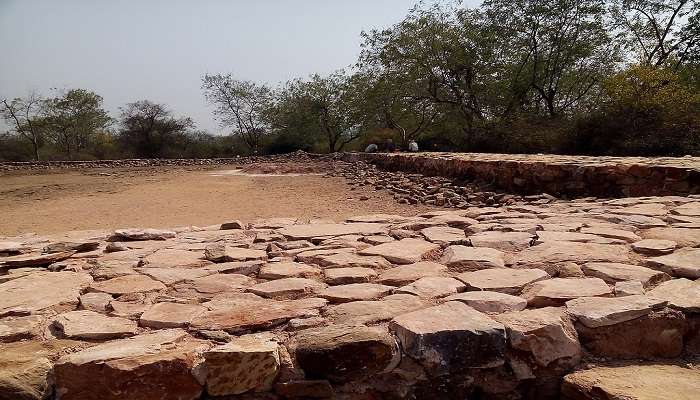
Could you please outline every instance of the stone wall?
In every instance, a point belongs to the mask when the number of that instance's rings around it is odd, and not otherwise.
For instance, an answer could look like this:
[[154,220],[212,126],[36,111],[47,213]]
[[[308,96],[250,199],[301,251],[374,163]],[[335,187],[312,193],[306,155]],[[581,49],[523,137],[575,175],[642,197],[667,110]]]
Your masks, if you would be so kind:
[[461,153],[400,153],[396,154],[376,153],[346,153],[343,158],[347,161],[367,161],[385,169],[420,173],[492,184],[507,192],[522,194],[534,194],[545,193],[566,197],[618,197],[664,195],[683,195],[700,193],[700,157],[668,158],[559,156],[553,155],[517,155]]

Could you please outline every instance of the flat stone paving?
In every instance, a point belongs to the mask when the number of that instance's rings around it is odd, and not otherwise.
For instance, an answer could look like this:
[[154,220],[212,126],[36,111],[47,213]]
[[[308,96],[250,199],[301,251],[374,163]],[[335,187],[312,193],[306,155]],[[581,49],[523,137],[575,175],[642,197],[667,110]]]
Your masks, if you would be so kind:
[[690,234],[700,231],[700,198],[673,196],[519,204],[498,208],[471,208],[411,217],[376,215],[351,217],[352,222],[260,221],[166,230],[135,228],[113,232],[69,232],[71,244],[36,235],[0,238],[0,399],[292,399],[313,398],[364,399],[502,398],[541,399],[696,399],[698,395],[700,336],[700,254]]

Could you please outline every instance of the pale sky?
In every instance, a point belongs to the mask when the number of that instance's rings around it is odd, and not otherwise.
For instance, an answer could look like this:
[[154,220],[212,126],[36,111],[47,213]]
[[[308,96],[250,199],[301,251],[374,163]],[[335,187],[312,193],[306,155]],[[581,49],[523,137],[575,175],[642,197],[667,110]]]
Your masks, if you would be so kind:
[[144,99],[167,104],[176,114],[191,116],[200,128],[216,133],[220,131],[203,99],[200,87],[202,74],[232,72],[236,77],[275,84],[314,73],[325,74],[352,64],[360,51],[360,31],[389,26],[401,20],[418,0],[81,0],[0,0],[0,99],[24,96],[32,90],[51,96],[51,89],[83,88],[92,90],[104,97],[104,104],[115,118],[118,114],[118,108],[126,103]]

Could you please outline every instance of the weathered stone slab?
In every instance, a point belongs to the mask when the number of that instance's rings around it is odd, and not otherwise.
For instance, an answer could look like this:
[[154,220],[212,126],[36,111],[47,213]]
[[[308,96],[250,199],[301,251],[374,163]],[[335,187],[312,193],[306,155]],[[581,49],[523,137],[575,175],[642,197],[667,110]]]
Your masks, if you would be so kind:
[[309,296],[319,292],[327,286],[323,283],[311,279],[301,278],[285,278],[257,284],[250,287],[247,290],[259,296],[275,299],[293,299]]
[[139,265],[143,267],[167,268],[180,267],[180,268],[189,267],[198,267],[210,263],[204,259],[204,256],[201,251],[192,251],[176,249],[159,249],[153,253],[143,257]]
[[566,376],[562,386],[562,398],[588,400],[606,399],[617,400],[660,400],[664,399],[685,400],[694,400],[700,392],[700,370],[673,365],[653,364],[655,365],[632,365],[617,367],[598,367],[573,373]]
[[523,250],[528,247],[529,247],[534,237],[531,233],[525,232],[512,232],[490,231],[484,231],[469,236],[470,243],[474,247],[486,247],[508,252],[514,252]]
[[142,326],[156,329],[173,328],[180,328],[188,326],[193,319],[207,311],[207,308],[197,304],[187,304],[163,302],[154,305],[149,308],[140,316],[139,323]]
[[700,278],[700,249],[688,248],[684,248],[667,255],[647,259],[647,265],[653,268],[663,271],[671,276],[684,278],[695,279]]
[[594,328],[616,324],[638,318],[647,315],[653,311],[665,307],[667,301],[645,296],[635,295],[637,296],[628,296],[611,298],[595,297],[588,297],[571,300],[566,302],[567,312],[577,318],[580,323],[590,328]]
[[653,286],[671,278],[663,272],[635,265],[616,263],[587,263],[581,267],[586,276],[599,278],[610,284],[622,281],[636,281],[641,282],[644,287]]
[[208,348],[208,343],[192,339],[184,331],[176,329],[146,334],[101,344],[61,358],[54,367],[56,390],[62,400],[122,400],[126,398],[133,400],[171,399],[192,400],[198,399],[202,392],[202,388],[191,372],[196,354]]
[[250,335],[237,338],[226,344],[212,348],[204,353],[206,369],[206,384],[208,394],[214,396],[223,396],[241,394],[254,390],[259,391],[270,390],[274,381],[280,370],[280,357],[278,349],[279,345],[272,341]]
[[343,324],[370,324],[390,320],[395,317],[428,306],[423,300],[413,295],[405,294],[395,294],[384,297],[381,301],[355,301],[332,306],[328,307],[324,315],[334,323]]
[[478,311],[488,314],[496,314],[506,312],[524,310],[527,306],[527,301],[519,297],[497,292],[485,291],[470,291],[456,294],[446,297],[444,301],[456,301],[461,302],[473,308]]
[[375,246],[360,251],[359,254],[364,255],[370,255],[383,257],[390,262],[398,264],[409,264],[419,262],[432,252],[438,250],[441,246],[419,239],[408,238]]
[[181,284],[183,288],[190,288],[195,291],[202,294],[214,294],[224,292],[229,292],[242,291],[244,290],[255,282],[253,279],[247,276],[238,274],[213,274],[206,276],[190,280],[189,280]]
[[618,245],[610,245],[590,243],[582,243],[562,241],[552,241],[528,248],[516,254],[513,258],[513,264],[531,265],[554,264],[568,262],[582,263],[591,262],[612,262],[627,263],[630,261],[629,252],[626,247]]
[[648,296],[668,301],[670,307],[686,312],[700,312],[700,281],[692,281],[684,278],[667,281],[662,283],[652,290],[647,293]]
[[642,283],[638,281],[620,281],[615,283],[614,292],[616,297],[620,297],[636,295],[643,295],[645,292]]
[[352,301],[369,300],[376,300],[390,293],[394,290],[394,287],[379,284],[369,283],[358,283],[354,284],[332,286],[317,292],[318,296],[327,299],[332,303],[344,303]]
[[662,228],[654,228],[642,231],[641,236],[646,239],[654,239],[667,240],[676,242],[679,247],[695,247],[700,246],[700,230],[698,229],[671,227],[666,227]]
[[357,234],[360,235],[369,235],[384,234],[388,232],[386,225],[373,223],[360,223],[334,224],[323,223],[319,224],[297,225],[284,226],[276,232],[294,240],[306,240],[319,237],[328,237]]
[[308,298],[310,299],[279,301],[260,298],[252,294],[246,294],[253,297],[240,296],[234,297],[231,301],[227,301],[217,304],[210,305],[204,304],[211,310],[194,318],[191,323],[191,328],[203,330],[222,330],[234,334],[242,331],[267,329],[284,323],[293,318],[312,317],[318,315],[318,308],[324,307],[327,302],[322,299]]
[[506,339],[504,326],[485,315],[462,303],[453,301],[440,305],[401,315],[392,320],[389,327],[399,340],[405,353],[425,366],[431,374],[440,375],[455,371],[461,371],[465,368],[488,368],[502,365]]
[[136,274],[117,277],[104,281],[93,283],[90,287],[91,290],[110,294],[114,295],[118,295],[138,293],[158,291],[166,289],[166,286],[161,282],[155,280],[145,275]]
[[74,251],[66,251],[57,253],[43,254],[32,253],[0,258],[0,266],[4,266],[8,268],[35,267],[39,267],[46,266],[55,262],[61,261],[66,259],[73,255]]
[[72,339],[103,340],[120,338],[135,335],[137,332],[137,324],[133,321],[124,318],[114,317],[109,317],[93,311],[83,310],[62,313],[53,319],[53,324],[64,337]]
[[582,344],[591,354],[597,356],[624,359],[636,359],[643,358],[648,359],[660,357],[667,358],[679,357],[683,350],[684,336],[688,328],[686,319],[682,312],[666,308],[659,311],[654,311],[640,317],[611,325],[590,328],[580,323],[575,324]]
[[294,350],[298,364],[304,371],[307,378],[314,379],[327,379],[333,382],[344,383],[368,378],[380,373],[390,371],[400,362],[400,352],[396,342],[391,335],[383,329],[358,326],[335,325],[327,327],[305,330],[297,336],[293,345]]
[[214,244],[206,247],[204,255],[207,260],[215,262],[237,262],[261,260],[267,260],[267,253],[263,250],[254,249],[230,246],[223,244]]
[[429,261],[423,261],[417,263],[398,266],[382,272],[377,281],[382,284],[396,286],[402,286],[410,283],[424,277],[431,276],[446,276],[449,270],[443,265]]
[[84,344],[80,342],[69,340],[50,340],[48,341],[36,341],[20,342],[0,345],[0,399],[7,400],[42,400],[50,397],[52,392],[52,376],[53,360],[62,353],[73,348],[79,348]]
[[37,315],[28,315],[30,316],[12,317],[7,317],[0,319],[0,342],[13,342],[21,340],[29,339],[33,337],[39,336],[44,324],[44,317]]
[[80,308],[86,310],[98,312],[103,312],[107,311],[109,304],[113,299],[112,295],[105,293],[94,292],[90,293],[87,293],[80,296]]
[[320,255],[308,261],[326,268],[351,267],[360,267],[378,269],[385,269],[391,267],[391,265],[385,258],[378,256],[365,256],[350,252],[341,252],[337,253]]
[[457,278],[466,284],[467,290],[491,291],[514,295],[521,293],[524,287],[535,282],[551,278],[545,271],[538,269],[522,269],[496,268],[462,273]]
[[414,282],[395,290],[395,293],[400,294],[409,294],[425,298],[438,298],[443,297],[463,291],[465,287],[464,283],[456,279],[448,277],[423,277]]
[[459,272],[470,271],[492,268],[504,268],[504,253],[498,250],[490,248],[479,248],[456,245],[447,248],[444,253],[440,261],[441,263],[446,265],[451,271]]
[[37,272],[0,284],[0,316],[11,314],[27,314],[50,310],[62,311],[75,309],[78,304],[80,292],[93,282],[89,274],[70,272]]
[[357,283],[365,283],[369,282],[374,278],[378,276],[378,274],[374,269],[361,267],[350,267],[346,268],[332,268],[324,270],[325,283],[332,285],[337,285]]
[[633,250],[638,253],[646,255],[656,256],[661,255],[668,254],[672,252],[676,249],[677,245],[676,241],[657,239],[645,239],[631,244]]
[[554,278],[547,280],[539,281],[532,284],[523,291],[522,296],[528,301],[528,305],[534,307],[560,306],[569,300],[581,297],[608,296],[612,296],[612,291],[608,285],[601,279],[597,278]]
[[43,248],[43,253],[75,252],[83,253],[84,252],[89,252],[95,250],[99,247],[101,242],[97,241],[62,241],[60,242],[55,242],[51,243]]
[[282,262],[268,263],[261,267],[257,277],[264,279],[299,278],[297,277],[308,278],[318,276],[321,272],[319,268],[300,263],[286,261]]
[[451,245],[464,244],[468,242],[463,229],[448,227],[443,227],[437,226],[426,228],[421,230],[421,233],[428,241],[442,245]]
[[636,242],[643,239],[638,235],[633,232],[627,230],[611,228],[601,227],[585,227],[580,230],[581,233],[594,235],[606,238],[621,240],[629,243]]
[[115,230],[113,236],[115,240],[132,240],[136,241],[143,240],[164,240],[176,237],[176,232],[166,230],[150,229],[129,228],[127,229],[121,229]]
[[168,268],[160,267],[154,268],[140,268],[135,270],[140,273],[163,283],[167,285],[171,285],[175,283],[190,280],[209,275],[214,274],[214,271],[194,268],[184,268],[170,267]]
[[577,365],[581,355],[581,349],[576,331],[571,321],[563,308],[547,307],[544,308],[499,314],[495,315],[494,319],[504,324],[507,330],[510,343],[513,348],[530,353],[534,361],[539,365],[545,367],[556,361],[571,366]]
[[552,231],[536,231],[537,237],[534,244],[540,244],[548,242],[558,242],[562,241],[569,242],[585,243],[606,244],[616,244],[625,243],[622,240],[603,237],[591,234],[587,234],[578,232]]

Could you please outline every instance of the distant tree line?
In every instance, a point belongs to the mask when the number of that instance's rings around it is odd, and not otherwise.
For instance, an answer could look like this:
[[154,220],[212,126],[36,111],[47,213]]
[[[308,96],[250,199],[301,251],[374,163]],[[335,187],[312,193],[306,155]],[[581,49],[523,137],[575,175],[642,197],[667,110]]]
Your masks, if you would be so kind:
[[0,136],[0,159],[17,161],[34,160],[116,159],[121,158],[193,158],[228,157],[237,154],[235,149],[241,147],[234,137],[212,135],[195,129],[193,121],[188,117],[178,118],[164,105],[142,100],[125,105],[117,119],[112,118],[102,106],[103,98],[92,91],[81,89],[70,89],[50,98],[43,98],[36,94],[31,94],[26,97],[2,101],[0,114],[11,128],[10,132]]
[[[402,147],[414,139],[426,150],[622,155],[700,155],[700,0],[487,0],[477,9],[464,8],[459,2],[418,3],[402,21],[389,28],[362,33],[362,50],[357,62],[346,70],[292,80],[276,87],[239,79],[229,74],[207,74],[202,79],[202,91],[215,116],[230,136],[213,136],[195,129],[189,118],[176,119],[163,105],[140,101],[125,106],[118,120],[118,129],[108,129],[114,123],[102,109],[100,96],[83,90],[72,90],[49,100],[35,96],[3,102],[3,116],[14,128],[0,141],[1,148],[23,148],[22,157],[40,157],[45,146],[51,147],[50,157],[78,157],[137,156],[141,157],[210,156],[244,153],[277,153],[298,150],[330,152],[364,148],[369,142],[381,142],[390,138]],[[7,152],[0,149],[0,157],[9,158]]]

